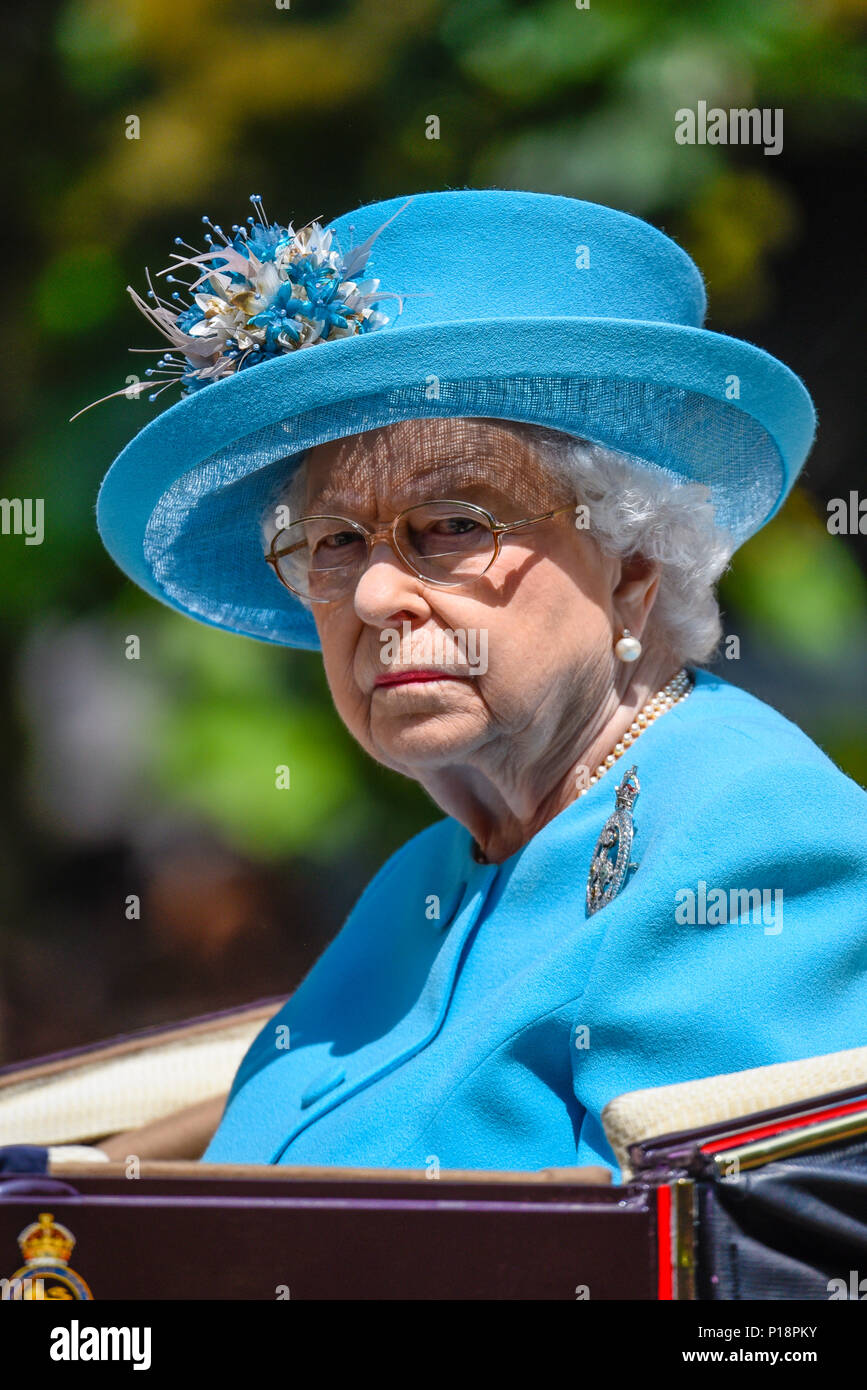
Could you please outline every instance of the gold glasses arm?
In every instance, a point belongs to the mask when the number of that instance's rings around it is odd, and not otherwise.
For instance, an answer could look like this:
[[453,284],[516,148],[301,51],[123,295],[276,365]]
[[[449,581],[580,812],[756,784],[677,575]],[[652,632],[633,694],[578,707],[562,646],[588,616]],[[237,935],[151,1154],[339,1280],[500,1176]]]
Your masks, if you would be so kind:
[[501,535],[523,527],[550,519],[567,511],[572,511],[576,504],[571,502],[542,514],[511,523],[506,524],[496,523],[493,529],[495,533]]

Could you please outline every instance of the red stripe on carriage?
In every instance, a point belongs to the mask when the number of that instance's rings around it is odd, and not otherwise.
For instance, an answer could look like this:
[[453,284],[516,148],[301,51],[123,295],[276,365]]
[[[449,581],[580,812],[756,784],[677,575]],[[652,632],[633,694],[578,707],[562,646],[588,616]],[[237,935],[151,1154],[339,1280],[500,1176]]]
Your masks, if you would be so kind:
[[663,1184],[656,1189],[657,1197],[657,1242],[658,1264],[658,1300],[673,1300],[673,1287],[671,1257],[672,1234],[671,1229],[671,1188]]
[[850,1103],[793,1118],[781,1120],[702,1145],[701,1152],[711,1154],[790,1130],[800,1128],[805,1128],[823,1121],[838,1118],[861,1111],[867,1114],[867,1101],[861,1099]]

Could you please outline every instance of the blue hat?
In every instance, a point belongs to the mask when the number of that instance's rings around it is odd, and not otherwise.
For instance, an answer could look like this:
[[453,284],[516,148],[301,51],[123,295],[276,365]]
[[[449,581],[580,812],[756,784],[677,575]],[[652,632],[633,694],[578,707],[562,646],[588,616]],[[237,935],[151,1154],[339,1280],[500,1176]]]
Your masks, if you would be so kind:
[[[815,416],[807,390],[789,369],[754,345],[701,328],[707,304],[700,274],[690,258],[662,232],[624,212],[570,198],[518,191],[462,189],[370,204],[334,221],[329,290],[296,272],[275,279],[244,334],[222,321],[222,340],[209,356],[207,305],[180,314],[172,341],[186,343],[182,380],[189,394],[142,429],[111,466],[98,495],[97,518],[101,538],[118,565],[148,593],[200,621],[267,641],[314,650],[320,647],[312,615],[280,582],[264,558],[263,517],[307,448],[414,417],[471,416],[537,423],[627,453],[646,467],[709,486],[717,522],[740,544],[774,515],[790,490],[814,439]],[[214,288],[213,266],[226,270],[222,285],[242,282],[244,257],[279,258],[289,239],[294,257],[311,243],[263,220],[261,227],[186,262],[204,277],[196,292]],[[169,316],[155,298],[148,315],[166,332]],[[368,257],[377,280],[351,284]],[[332,239],[313,223],[326,254]]]

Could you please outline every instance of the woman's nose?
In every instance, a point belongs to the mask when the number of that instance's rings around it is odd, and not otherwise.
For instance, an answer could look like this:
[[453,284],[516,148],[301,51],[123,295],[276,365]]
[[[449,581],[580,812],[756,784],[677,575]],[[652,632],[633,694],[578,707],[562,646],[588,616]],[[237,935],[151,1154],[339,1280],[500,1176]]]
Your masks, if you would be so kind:
[[421,613],[425,607],[419,581],[386,538],[372,542],[366,567],[357,581],[355,591],[355,609],[363,621],[373,624],[387,622],[398,612]]

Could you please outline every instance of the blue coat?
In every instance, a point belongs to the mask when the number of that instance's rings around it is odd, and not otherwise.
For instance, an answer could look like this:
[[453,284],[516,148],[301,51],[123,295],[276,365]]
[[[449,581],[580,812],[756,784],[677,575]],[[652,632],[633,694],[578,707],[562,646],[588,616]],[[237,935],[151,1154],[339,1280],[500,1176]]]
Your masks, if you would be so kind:
[[[500,865],[478,865],[472,857],[470,833],[452,818],[438,821],[402,847],[370,882],[340,932],[287,1003],[255,1040],[237,1072],[221,1123],[204,1157],[208,1161],[529,1170],[594,1162],[618,1168],[600,1123],[603,1106],[621,1093],[845,1049],[867,1044],[867,797],[801,731],[765,704],[714,676],[699,671],[695,691],[645,732],[614,769]],[[584,893],[594,845],[614,805],[615,786],[628,765],[636,764],[641,787],[635,808],[634,871],[617,897],[588,919]],[[732,892],[765,890],[764,916]]]

